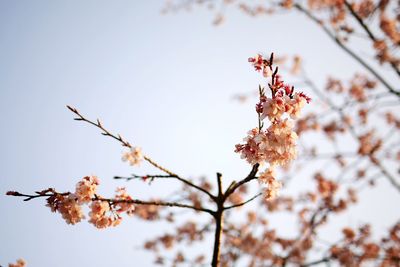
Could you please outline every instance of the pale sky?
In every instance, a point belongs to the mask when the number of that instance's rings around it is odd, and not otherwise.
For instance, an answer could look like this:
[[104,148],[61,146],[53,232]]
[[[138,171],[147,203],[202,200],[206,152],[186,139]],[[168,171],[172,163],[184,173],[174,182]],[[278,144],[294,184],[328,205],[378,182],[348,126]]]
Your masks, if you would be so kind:
[[[260,80],[246,61],[248,57],[260,52],[282,54],[301,54],[309,73],[321,84],[330,72],[344,78],[358,69],[358,65],[349,59],[310,22],[297,15],[254,19],[244,16],[233,10],[229,12],[227,22],[218,28],[212,25],[213,13],[202,9],[174,14],[160,15],[164,1],[77,1],[12,1],[0,0],[0,101],[1,123],[0,142],[1,148],[0,219],[0,264],[5,266],[19,258],[25,258],[29,267],[110,266],[152,266],[152,255],[139,249],[143,241],[168,230],[168,226],[126,218],[119,227],[99,231],[86,222],[73,226],[67,225],[58,214],[52,214],[42,200],[26,202],[3,194],[9,190],[31,192],[53,186],[60,190],[73,190],[77,181],[87,175],[97,175],[102,181],[100,192],[109,196],[120,183],[111,179],[115,175],[128,175],[133,172],[143,174],[156,172],[147,165],[134,169],[121,161],[122,147],[114,141],[100,135],[98,130],[73,120],[73,115],[64,107],[71,104],[90,118],[100,118],[107,127],[121,134],[133,144],[141,146],[144,152],[176,172],[193,178],[205,175],[213,179],[217,171],[236,179],[245,175],[250,167],[233,152],[234,146],[256,122],[253,101],[240,105],[231,99],[234,94],[255,91]],[[153,188],[139,183],[129,184],[122,183],[132,195],[144,198],[174,191],[171,187]],[[397,209],[393,217],[398,217]]]

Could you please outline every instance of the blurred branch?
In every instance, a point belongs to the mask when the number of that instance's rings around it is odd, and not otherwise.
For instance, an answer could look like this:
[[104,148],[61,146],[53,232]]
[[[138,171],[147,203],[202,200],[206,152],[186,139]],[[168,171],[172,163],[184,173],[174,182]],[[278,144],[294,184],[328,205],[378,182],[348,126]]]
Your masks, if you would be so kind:
[[[319,97],[324,101],[333,109],[338,112],[339,115],[342,120],[344,119],[345,115],[342,109],[337,107],[326,97],[325,97],[315,84],[308,78],[305,72],[303,72],[304,78],[305,83],[310,86],[311,90],[316,93],[318,97]],[[368,155],[370,156],[368,157],[372,163],[380,169],[382,173],[389,181],[394,187],[396,189],[400,192],[400,184],[397,183],[396,180],[393,175],[391,175],[377,159],[372,157],[372,155]],[[352,137],[356,140],[358,140],[358,136],[353,126],[352,125],[348,125],[349,130]]]
[[171,202],[151,201],[145,201],[134,199],[130,200],[122,199],[102,198],[98,197],[93,199],[94,200],[106,201],[112,204],[117,203],[137,204],[142,205],[147,205],[164,206],[173,207],[186,208],[202,212],[205,212],[211,214],[215,213],[211,210],[206,208],[201,207],[197,207],[185,204],[175,202]]
[[400,192],[400,185],[396,180],[392,174],[390,173],[389,172],[378,160],[371,160],[373,164],[375,164],[382,173],[389,181],[395,188],[396,189]]
[[132,174],[132,175],[127,177],[119,176],[114,176],[113,178],[117,180],[124,180],[128,181],[136,179],[141,179],[145,180],[147,179],[164,178],[176,178],[175,176],[167,175],[138,175]]
[[373,75],[387,88],[389,92],[397,96],[398,97],[400,97],[400,92],[395,90],[386,80],[369,65],[360,57],[346,46],[343,43],[339,38],[332,33],[331,32],[323,23],[308,10],[304,8],[304,7],[297,3],[293,5],[296,9],[304,14],[322,28],[323,31],[327,34],[329,38],[335,42],[338,46],[364,67]]
[[[355,19],[357,21],[367,34],[370,39],[374,42],[378,41],[377,40],[377,39],[368,26],[368,25],[365,24],[363,20],[357,13],[353,8],[353,7],[348,1],[344,1],[345,5]],[[400,75],[400,71],[398,67],[395,63],[391,61],[390,64],[392,68],[397,74],[399,77]]]

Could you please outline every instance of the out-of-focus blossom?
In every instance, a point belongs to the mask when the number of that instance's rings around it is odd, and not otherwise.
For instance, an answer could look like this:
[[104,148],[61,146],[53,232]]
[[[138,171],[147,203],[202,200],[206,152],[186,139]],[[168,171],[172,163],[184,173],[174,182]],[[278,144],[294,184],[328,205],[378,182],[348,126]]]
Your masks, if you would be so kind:
[[15,264],[10,264],[7,266],[12,267],[23,267],[27,266],[26,262],[24,261],[26,260],[20,259],[19,258]]
[[128,161],[131,166],[135,165],[139,165],[143,159],[143,156],[142,151],[140,147],[132,147],[129,152],[124,153],[122,157],[123,162],[124,161]]

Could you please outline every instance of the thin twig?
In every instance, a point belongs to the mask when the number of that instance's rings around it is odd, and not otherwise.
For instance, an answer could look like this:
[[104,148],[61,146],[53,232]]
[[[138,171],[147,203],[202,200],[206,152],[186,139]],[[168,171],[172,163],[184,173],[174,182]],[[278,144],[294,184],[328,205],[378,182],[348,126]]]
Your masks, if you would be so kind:
[[[67,108],[79,117],[74,120],[82,121],[86,122],[102,130],[102,134],[105,136],[108,136],[118,141],[125,147],[132,148],[132,146],[129,142],[122,138],[123,137],[119,134],[116,135],[107,130],[102,124],[98,118],[96,122],[94,122],[84,117],[77,109],[67,105]],[[149,163],[158,169],[166,173],[172,177],[174,177],[178,180],[206,194],[213,200],[215,200],[215,196],[214,196],[206,190],[179,176],[175,173],[160,165],[147,156],[144,156],[144,159]]]
[[248,203],[260,196],[262,195],[262,193],[258,193],[258,194],[252,197],[246,201],[245,201],[241,203],[226,207],[224,207],[224,210],[228,210],[229,209],[238,207],[243,206]]
[[[205,212],[213,215],[215,211],[205,208],[201,207],[197,207],[185,204],[174,202],[150,201],[144,201],[136,199],[120,199],[104,198],[96,196],[97,197],[92,198],[92,201],[105,201],[111,204],[120,203],[146,205],[164,206],[173,207],[186,208],[202,212]],[[35,192],[38,194],[34,195],[25,194],[13,191],[7,193],[7,195],[21,197],[25,197],[24,201],[29,201],[33,199],[45,197],[51,197],[59,195],[64,195],[64,196],[72,194],[68,192],[60,193],[56,192],[53,190],[50,191],[53,193],[45,193]]]
[[136,204],[143,205],[149,205],[162,206],[175,207],[192,209],[197,211],[204,212],[208,213],[212,215],[215,213],[211,210],[206,208],[201,207],[197,207],[185,204],[174,202],[151,201],[144,201],[136,199],[130,199],[132,200],[126,199],[122,199],[102,198],[94,198],[93,200],[107,201],[113,204],[116,203]]
[[[315,93],[333,109],[338,112],[338,115],[342,118],[340,119],[344,120],[345,115],[342,109],[339,108],[334,105],[329,99],[325,97],[314,83],[309,79],[305,73],[303,73],[305,81]],[[400,192],[400,184],[396,181],[395,177],[388,172],[381,163],[376,160],[371,160],[373,159],[372,155],[368,155],[370,160],[382,173],[389,181],[394,187],[394,188]],[[358,140],[358,136],[353,126],[349,124],[348,128],[351,135],[355,140]]]
[[248,175],[242,180],[238,182],[233,183],[226,191],[224,195],[225,199],[231,195],[234,191],[244,184],[254,179],[257,179],[256,175],[258,171],[259,165],[257,162],[252,168],[252,169]]
[[400,185],[396,180],[394,176],[390,173],[389,172],[379,161],[375,161],[371,160],[371,161],[382,173],[396,189],[400,192]]
[[142,179],[146,180],[147,179],[164,178],[176,178],[175,176],[167,175],[138,175],[132,174],[132,175],[127,177],[121,176],[114,176],[113,178],[117,180],[124,180],[128,181],[136,179]]
[[331,258],[327,257],[324,257],[324,258],[317,260],[301,265],[301,267],[308,267],[316,265],[323,263],[325,263],[331,261]]

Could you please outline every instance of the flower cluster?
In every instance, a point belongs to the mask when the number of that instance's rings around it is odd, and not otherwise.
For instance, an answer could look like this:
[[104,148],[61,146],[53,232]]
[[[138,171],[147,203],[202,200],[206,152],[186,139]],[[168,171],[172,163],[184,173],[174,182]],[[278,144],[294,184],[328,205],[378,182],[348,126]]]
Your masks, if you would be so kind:
[[89,222],[91,223],[96,227],[100,229],[112,226],[116,226],[120,224],[122,217],[118,214],[113,212],[112,207],[109,202],[102,201],[100,200],[96,200],[91,202],[90,208],[91,210],[89,214],[90,218]]
[[[273,53],[269,60],[264,59],[261,55],[257,55],[253,58],[249,58],[249,62],[253,65],[256,71],[262,71],[264,77],[271,77],[271,81],[268,85],[271,92],[271,97],[267,97],[263,88],[260,85],[259,92],[259,101],[256,105],[256,110],[259,120],[259,127],[249,131],[248,136],[244,138],[244,144],[237,144],[235,152],[240,153],[242,158],[253,165],[258,164],[262,165],[267,163],[271,166],[265,172],[261,174],[259,180],[268,187],[265,192],[266,199],[272,199],[280,187],[280,183],[275,180],[274,167],[279,166],[286,165],[295,158],[297,154],[296,143],[298,136],[293,130],[293,123],[289,120],[298,118],[302,108],[312,100],[303,93],[294,91],[294,87],[285,84],[278,72],[278,68],[273,69]],[[270,125],[266,130],[262,130],[265,118],[269,120]]]
[[286,113],[290,118],[295,119],[299,117],[301,109],[305,106],[306,103],[309,103],[310,99],[303,93],[296,93],[292,95],[290,93],[292,89],[285,86],[287,90],[284,91],[290,94],[284,94],[283,91],[279,91],[273,98],[268,98],[266,97],[260,98],[260,102],[257,107],[258,107],[261,114],[261,119],[265,119],[267,116],[270,121],[278,120]]
[[256,71],[262,71],[264,77],[268,77],[271,76],[272,72],[272,68],[270,63],[271,62],[263,58],[263,56],[259,54],[258,54],[253,58],[249,58],[248,60],[254,67]]
[[[117,209],[115,210],[119,213],[123,213],[123,212],[130,216],[132,216],[135,210],[135,206],[132,205],[132,204],[124,202],[118,202],[120,203],[116,203],[115,205]],[[119,201],[128,201],[132,200],[131,196],[127,193],[125,188],[121,187],[122,188],[117,188],[116,192],[117,192],[115,199]]]
[[287,119],[281,121],[277,121],[270,126],[267,130],[263,131],[256,128],[249,131],[248,136],[244,138],[245,144],[237,144],[235,152],[241,153],[241,158],[246,159],[249,163],[253,165],[257,163],[261,164],[268,162],[271,166],[284,165],[294,159],[297,153],[296,146],[297,135],[293,130],[293,124]]
[[76,188],[75,194],[77,198],[79,203],[87,203],[91,201],[95,196],[96,191],[99,184],[99,179],[95,176],[86,176],[81,181],[77,183]]
[[54,212],[59,212],[68,224],[76,224],[85,218],[82,207],[85,203],[90,207],[89,222],[98,228],[104,228],[118,225],[123,218],[119,215],[124,212],[131,216],[135,208],[131,202],[132,198],[126,193],[125,189],[118,189],[116,197],[112,201],[99,197],[96,193],[99,182],[98,178],[94,176],[87,176],[77,183],[75,193],[57,193],[52,188],[39,193],[41,194],[52,193],[52,194],[47,200],[47,206]]
[[124,153],[122,157],[123,162],[124,161],[128,161],[131,166],[140,164],[144,157],[142,153],[142,151],[140,147],[132,147],[129,152]]

